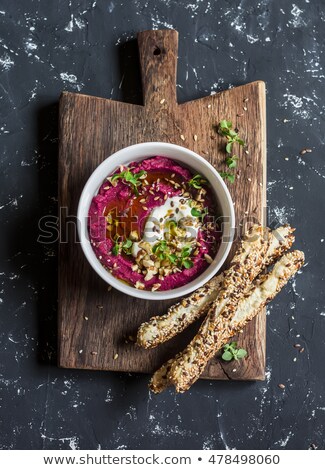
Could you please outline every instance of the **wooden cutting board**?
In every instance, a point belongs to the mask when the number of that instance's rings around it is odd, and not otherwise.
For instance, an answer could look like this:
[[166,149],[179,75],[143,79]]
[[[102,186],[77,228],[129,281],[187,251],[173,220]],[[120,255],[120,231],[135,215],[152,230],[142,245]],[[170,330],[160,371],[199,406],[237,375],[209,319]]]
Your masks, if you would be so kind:
[[[109,290],[107,284],[93,271],[83,254],[76,235],[75,222],[78,201],[83,187],[93,170],[106,158],[114,152],[128,145],[148,141],[162,141],[182,145],[202,155],[219,170],[225,170],[225,140],[216,133],[216,125],[222,119],[231,120],[247,143],[249,153],[239,150],[240,157],[236,182],[228,185],[234,201],[239,235],[245,227],[245,220],[264,222],[264,209],[266,205],[265,93],[264,83],[259,81],[178,105],[176,97],[176,77],[178,33],[173,30],[145,31],[138,34],[144,105],[140,106],[111,100],[67,92],[62,93],[60,101],[59,205],[61,214],[61,237],[59,263],[59,366],[69,368],[150,373],[184,347],[194,334],[197,325],[167,343],[149,352],[135,346],[129,338],[134,337],[138,326],[153,315],[163,314],[174,301],[156,302],[132,298],[113,289]],[[235,364],[227,364],[216,359],[210,361],[204,373],[203,378],[245,380],[264,379],[265,361],[265,312],[250,323],[240,338],[240,345],[249,352],[248,358]]]

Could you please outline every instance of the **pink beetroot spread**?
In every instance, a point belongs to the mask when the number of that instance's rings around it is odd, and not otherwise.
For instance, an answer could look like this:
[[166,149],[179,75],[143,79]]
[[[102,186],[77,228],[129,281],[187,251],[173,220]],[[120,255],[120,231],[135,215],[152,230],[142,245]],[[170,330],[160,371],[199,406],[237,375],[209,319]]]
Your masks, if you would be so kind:
[[[221,232],[216,220],[218,213],[217,205],[208,182],[197,176],[193,185],[193,174],[187,169],[167,157],[155,156],[142,161],[129,164],[128,167],[122,167],[104,181],[91,203],[89,211],[89,226],[90,240],[94,251],[101,264],[117,278],[135,287],[148,290],[169,290],[185,285],[194,279],[205,270],[216,254],[220,244]],[[194,209],[188,209],[195,214],[202,214],[195,222],[201,224],[197,232],[196,239],[186,244],[180,251],[174,247],[178,243],[177,234],[171,243],[160,240],[150,245],[152,252],[140,248],[139,254],[132,253],[139,243],[148,250],[148,245],[141,242],[148,219],[154,209],[160,206],[165,207],[169,200],[175,197],[181,197],[184,204],[195,205]],[[168,222],[173,232],[183,231],[182,222],[169,222],[174,218],[169,216]],[[154,267],[145,267],[143,264],[154,264]],[[172,217],[179,208],[175,207]],[[167,266],[159,268],[159,263]],[[153,270],[148,275],[149,268]]]

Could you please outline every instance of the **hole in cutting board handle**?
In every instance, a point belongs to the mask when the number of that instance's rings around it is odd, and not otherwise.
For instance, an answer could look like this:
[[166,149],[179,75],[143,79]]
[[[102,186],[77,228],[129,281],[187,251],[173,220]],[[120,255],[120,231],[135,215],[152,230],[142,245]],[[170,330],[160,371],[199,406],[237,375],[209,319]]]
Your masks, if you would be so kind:
[[158,46],[156,46],[153,52],[153,54],[157,56],[158,55],[160,55],[162,51],[161,50]]

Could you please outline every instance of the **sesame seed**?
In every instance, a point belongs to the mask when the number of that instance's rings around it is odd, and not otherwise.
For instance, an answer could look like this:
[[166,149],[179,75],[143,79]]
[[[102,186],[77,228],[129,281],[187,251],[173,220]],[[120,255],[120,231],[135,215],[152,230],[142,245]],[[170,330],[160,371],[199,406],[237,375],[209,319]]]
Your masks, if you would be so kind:
[[185,141],[185,138],[183,134],[180,135],[181,140]]
[[285,385],[281,383],[277,385],[279,386],[278,387],[281,389],[285,389]]
[[193,136],[194,141],[197,141],[197,136],[195,133]]
[[118,354],[116,353],[114,356],[114,360],[116,360],[118,358]]
[[164,98],[160,100],[160,104],[164,104],[166,100],[164,99],[166,98]]
[[93,351],[92,350],[91,355],[96,355],[99,353],[97,351]]
[[84,316],[84,318],[87,322],[89,318],[86,316]]

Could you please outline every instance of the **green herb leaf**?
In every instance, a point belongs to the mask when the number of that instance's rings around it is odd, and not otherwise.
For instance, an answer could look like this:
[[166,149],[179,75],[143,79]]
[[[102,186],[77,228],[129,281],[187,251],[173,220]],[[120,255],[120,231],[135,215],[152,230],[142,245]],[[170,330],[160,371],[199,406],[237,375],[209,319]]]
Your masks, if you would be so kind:
[[207,180],[203,178],[200,174],[196,174],[189,182],[188,184],[196,189],[201,189],[203,185],[207,183]]
[[169,254],[168,257],[168,258],[171,262],[172,264],[176,264],[178,259],[177,255],[173,254]]
[[233,141],[231,141],[227,143],[226,146],[226,151],[229,155],[232,151]]
[[237,353],[237,359],[241,359],[247,356],[247,351],[243,349],[239,349]]
[[222,355],[222,359],[226,361],[230,361],[234,359],[238,360],[242,359],[247,356],[247,351],[243,349],[237,349],[237,342],[232,342],[229,344],[227,344],[223,346],[224,351]]
[[238,165],[237,164],[238,157],[235,155],[231,156],[230,156],[226,158],[226,163],[229,168],[234,168]]
[[192,208],[191,211],[191,215],[194,217],[201,217],[201,213],[198,209],[194,208]]
[[141,183],[139,180],[142,176],[148,174],[143,170],[139,171],[138,173],[134,173],[129,169],[128,169],[116,174],[109,178],[111,181],[115,181],[119,179],[124,179],[125,181],[126,182],[130,184],[135,194],[138,195],[139,193],[137,187],[141,185]]
[[191,253],[192,249],[191,246],[187,245],[183,247],[181,251],[181,257],[184,258],[188,257]]
[[196,208],[194,206],[191,210],[191,214],[193,217],[197,217],[201,219],[202,222],[204,218],[208,213],[208,209],[207,207],[202,211],[200,211]]
[[119,253],[119,243],[116,242],[112,249],[112,251],[113,255],[117,256]]
[[[225,120],[221,120],[218,126],[218,131],[220,135],[226,137],[227,141],[225,149],[227,154],[229,154],[226,159],[226,163],[229,168],[236,168],[237,164],[238,157],[235,155],[231,156],[232,151],[234,142],[242,146],[246,145],[244,141],[239,137],[237,131],[232,128],[232,122]],[[227,180],[232,183],[235,181],[235,177],[233,174],[226,172],[219,172],[223,179]]]
[[220,176],[225,180],[227,180],[231,183],[234,183],[235,179],[235,175],[231,173],[225,172],[219,172]]
[[226,361],[231,361],[233,358],[233,354],[229,351],[228,350],[226,351],[222,354],[222,359]]
[[123,242],[122,247],[123,251],[127,254],[131,254],[131,250],[133,243],[130,239],[127,239]]
[[182,265],[187,269],[189,269],[193,267],[193,262],[189,259],[183,259],[182,261]]

